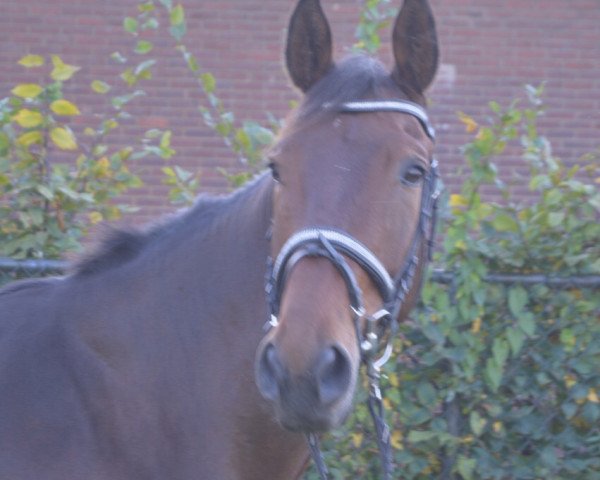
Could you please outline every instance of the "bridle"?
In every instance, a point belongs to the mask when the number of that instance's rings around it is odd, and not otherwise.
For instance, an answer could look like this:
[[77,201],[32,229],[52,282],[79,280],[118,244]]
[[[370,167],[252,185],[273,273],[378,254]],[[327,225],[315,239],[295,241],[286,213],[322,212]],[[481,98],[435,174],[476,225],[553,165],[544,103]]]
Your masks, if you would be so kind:
[[[274,261],[270,260],[267,274],[266,291],[270,312],[270,319],[267,323],[267,330],[277,326],[281,300],[286,282],[291,271],[298,262],[307,257],[324,257],[332,263],[343,279],[349,295],[351,311],[362,361],[365,366],[369,380],[369,395],[368,406],[375,425],[385,479],[391,479],[392,469],[390,432],[384,417],[383,399],[380,387],[380,369],[391,356],[392,348],[391,340],[398,327],[398,316],[413,285],[420,259],[422,244],[426,241],[426,251],[429,260],[433,244],[438,199],[440,192],[437,161],[433,159],[422,181],[422,187],[419,219],[403,266],[393,278],[377,256],[359,241],[347,233],[340,230],[318,226],[303,229],[293,234],[285,243]],[[430,139],[435,140],[435,132],[424,109],[413,102],[391,100],[387,101],[362,101],[348,102],[335,106],[325,105],[324,108],[346,113],[397,112],[411,115],[417,119]],[[351,259],[365,271],[376,286],[382,299],[382,307],[372,315],[368,315],[363,304],[363,296],[355,275],[345,257]],[[327,480],[328,475],[316,434],[307,434],[308,441],[312,455],[322,480]]]

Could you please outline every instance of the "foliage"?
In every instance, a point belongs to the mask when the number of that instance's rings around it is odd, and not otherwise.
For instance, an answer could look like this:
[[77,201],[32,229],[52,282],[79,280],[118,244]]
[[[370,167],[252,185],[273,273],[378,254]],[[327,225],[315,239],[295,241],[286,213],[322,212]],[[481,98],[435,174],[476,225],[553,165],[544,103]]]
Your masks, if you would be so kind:
[[[198,106],[204,123],[216,133],[238,158],[242,170],[236,173],[230,173],[223,169],[220,170],[234,187],[240,186],[265,167],[262,149],[272,143],[276,131],[280,125],[280,121],[269,115],[267,126],[253,120],[237,121],[233,112],[227,109],[217,93],[217,80],[211,73],[202,69],[200,61],[183,42],[187,31],[185,9],[180,3],[176,5],[170,0],[148,0],[139,5],[148,12],[154,11],[158,4],[166,11],[170,24],[169,32],[176,42],[176,48],[205,97],[205,101]],[[195,195],[198,185],[191,173],[180,168],[176,169],[168,169],[164,172],[167,176],[167,183],[173,187],[170,199],[189,204]]]
[[[103,116],[92,125],[82,125],[83,133],[78,139],[70,124],[73,119],[81,114],[79,106],[64,96],[65,84],[71,81],[80,68],[66,63],[57,55],[50,55],[52,67],[47,79],[40,81],[43,76],[34,73],[42,71],[48,59],[38,55],[27,55],[18,62],[24,67],[32,70],[31,75],[37,82],[17,84],[11,91],[12,95],[0,101],[0,256],[16,258],[59,258],[67,252],[79,249],[81,239],[91,225],[106,219],[114,220],[134,208],[113,200],[127,190],[142,185],[139,177],[130,171],[130,163],[151,154],[167,159],[175,153],[170,147],[170,132],[151,130],[146,133],[138,147],[110,148],[109,135],[118,129],[131,116],[126,110],[127,104],[146,93],[138,87],[140,82],[150,78],[154,60],[143,60],[134,64],[118,51],[110,57],[124,68],[120,75],[123,87],[110,85],[103,80],[94,80],[89,87],[97,94],[106,97],[112,108],[112,112]],[[141,31],[156,28],[156,24],[142,8],[138,19],[126,18],[123,25],[126,31]],[[135,47],[135,54],[142,55],[153,49],[149,41],[139,40]]]
[[[600,289],[556,288],[540,283],[527,286],[515,283],[507,285],[486,282],[486,276],[493,273],[540,274],[551,276],[600,274],[600,201],[598,165],[592,162],[569,167],[552,155],[549,140],[539,135],[535,123],[543,111],[538,89],[528,87],[530,106],[521,109],[516,101],[505,109],[491,102],[493,121],[486,127],[464,114],[460,115],[468,129],[477,133],[464,150],[468,171],[460,194],[450,195],[442,235],[444,242],[435,262],[454,273],[451,285],[427,282],[423,291],[424,308],[402,326],[396,345],[397,361],[386,369],[388,419],[392,422],[396,470],[402,479],[568,479],[600,479]],[[356,413],[342,431],[331,434],[324,442],[333,478],[379,478],[380,471],[372,427],[361,391]],[[511,148],[519,137],[523,162],[529,169],[529,198],[516,200],[509,185],[501,180],[493,159]],[[493,193],[500,203],[485,199]],[[313,470],[305,478],[317,479]]]
[[365,52],[371,54],[376,53],[381,46],[381,41],[380,32],[390,25],[391,21],[395,16],[397,12],[396,8],[390,7],[391,0],[365,0],[362,8],[358,25],[355,32],[356,42],[352,48],[352,52]]

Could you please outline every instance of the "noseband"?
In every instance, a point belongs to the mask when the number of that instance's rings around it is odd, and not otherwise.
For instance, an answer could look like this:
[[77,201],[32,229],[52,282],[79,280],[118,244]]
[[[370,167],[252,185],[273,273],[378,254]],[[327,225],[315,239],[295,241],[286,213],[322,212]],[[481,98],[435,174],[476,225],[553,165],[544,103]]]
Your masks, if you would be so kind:
[[[438,182],[438,162],[433,158],[429,170],[423,177],[419,219],[403,266],[395,276],[390,275],[385,267],[375,254],[362,243],[347,233],[333,228],[317,226],[304,229],[295,233],[286,241],[275,260],[269,262],[266,289],[271,318],[266,328],[276,327],[284,288],[289,275],[296,264],[305,257],[320,257],[328,259],[332,263],[343,279],[347,289],[362,362],[365,366],[369,380],[369,409],[375,424],[385,479],[390,479],[392,470],[390,432],[384,418],[382,395],[379,384],[381,367],[388,361],[392,350],[391,339],[397,329],[398,317],[407,296],[413,286],[415,276],[420,259],[421,245],[425,240],[428,258],[430,258],[433,242],[438,198],[440,193]],[[424,109],[418,105],[405,101],[358,101],[344,103],[335,107],[326,104],[324,108],[346,113],[395,112],[411,115],[419,121],[428,137],[434,141],[435,132]],[[376,287],[382,300],[382,308],[369,316],[364,307],[363,296],[355,275],[346,258],[350,259],[366,272]],[[318,444],[317,436],[309,433],[308,440],[312,455],[322,480],[327,480],[328,474]]]

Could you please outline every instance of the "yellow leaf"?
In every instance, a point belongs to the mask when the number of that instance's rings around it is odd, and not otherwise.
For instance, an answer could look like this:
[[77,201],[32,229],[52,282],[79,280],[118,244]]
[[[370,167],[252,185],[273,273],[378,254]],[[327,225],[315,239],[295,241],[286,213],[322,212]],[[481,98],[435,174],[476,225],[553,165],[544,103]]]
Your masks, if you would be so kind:
[[31,131],[18,136],[17,142],[21,145],[27,147],[35,143],[41,143],[43,138],[41,131]]
[[465,207],[468,205],[468,201],[462,195],[456,194],[452,194],[451,196],[450,194],[449,205],[452,207]]
[[117,220],[121,218],[122,216],[121,212],[117,206],[111,206],[107,209],[106,214],[106,218],[110,220]]
[[81,68],[73,65],[65,64],[60,57],[56,55],[51,55],[52,62],[54,67],[51,73],[52,79],[59,81],[65,81],[71,78],[79,69]]
[[34,98],[38,96],[43,90],[42,86],[35,84],[19,84],[10,91],[15,95],[24,98]]
[[362,444],[363,438],[363,433],[359,432],[354,432],[356,433],[352,433],[352,442],[355,448],[359,448]]
[[467,133],[471,133],[475,131],[478,127],[478,125],[476,121],[471,117],[463,112],[458,112],[458,116],[460,121],[465,125]]
[[475,334],[479,332],[481,329],[481,327],[482,321],[480,317],[477,317],[473,322],[471,328],[471,332]]
[[464,240],[460,239],[461,240],[456,241],[454,245],[456,249],[460,250],[461,251],[466,251],[467,246]]
[[105,82],[98,80],[94,80],[91,84],[91,88],[92,88],[94,92],[102,94],[107,93],[110,89],[112,87]]
[[103,216],[102,213],[95,211],[90,213],[89,212],[88,217],[89,219],[92,224],[96,224],[102,221],[103,220]]
[[69,101],[64,99],[59,99],[51,103],[50,107],[52,111],[58,115],[70,116],[73,115],[79,115],[80,112],[77,106]]
[[96,174],[100,177],[106,177],[110,176],[111,171],[110,170],[110,163],[109,159],[105,156],[103,156],[103,157],[96,161],[96,162],[94,170]]
[[402,441],[403,439],[403,435],[401,431],[397,430],[396,430],[392,433],[391,438],[391,444],[394,448],[398,450],[402,450],[403,449],[403,445]]
[[503,423],[499,421],[497,421],[493,423],[493,430],[495,433],[499,433],[502,429]]
[[90,127],[86,127],[84,130],[84,134],[87,136],[94,136],[96,134],[95,130]]
[[21,127],[26,128],[31,128],[35,127],[39,125],[43,122],[43,118],[42,114],[36,111],[30,110],[26,108],[19,110],[17,114],[11,118],[18,123]]
[[576,380],[576,378],[572,375],[568,374],[564,376],[564,381],[567,388],[570,388],[577,383]]
[[399,382],[400,384],[397,374],[394,372],[389,372],[388,375],[389,382],[392,387],[397,388],[399,387]]
[[42,66],[44,63],[44,59],[42,56],[36,55],[30,55],[32,54],[22,57],[18,62],[19,64],[27,68]]
[[61,127],[56,127],[51,130],[50,135],[53,142],[60,148],[64,150],[73,150],[77,148],[77,144],[73,133],[65,128]]
[[600,403],[600,399],[595,389],[594,388],[590,388],[587,396],[587,400],[592,403]]

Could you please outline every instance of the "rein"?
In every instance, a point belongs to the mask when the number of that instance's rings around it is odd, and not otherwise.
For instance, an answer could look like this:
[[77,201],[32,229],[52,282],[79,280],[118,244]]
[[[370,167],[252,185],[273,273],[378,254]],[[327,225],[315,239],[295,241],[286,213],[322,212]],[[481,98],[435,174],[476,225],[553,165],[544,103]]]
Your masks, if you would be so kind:
[[[380,383],[381,368],[391,356],[392,350],[391,340],[398,327],[398,316],[407,296],[413,285],[418,266],[421,244],[425,241],[429,260],[432,252],[438,198],[440,193],[438,178],[438,163],[434,158],[423,179],[419,219],[403,266],[395,277],[391,276],[376,255],[362,243],[347,233],[340,230],[317,226],[304,229],[295,233],[286,241],[274,262],[270,260],[267,275],[266,291],[270,312],[270,319],[267,323],[267,330],[277,326],[280,304],[287,278],[295,265],[305,257],[323,257],[331,262],[344,280],[349,296],[351,313],[361,356],[369,381],[369,392],[368,407],[374,423],[384,476],[384,480],[392,479],[392,453],[389,428],[386,422]],[[435,132],[424,109],[418,105],[405,101],[358,101],[345,103],[335,107],[325,104],[325,108],[347,113],[396,112],[407,114],[417,118],[430,139],[435,140]],[[377,288],[382,300],[382,308],[368,316],[363,303],[363,296],[355,275],[345,257],[351,259],[367,273]],[[329,476],[319,445],[318,436],[310,432],[307,437],[312,457],[322,480],[327,480]]]

